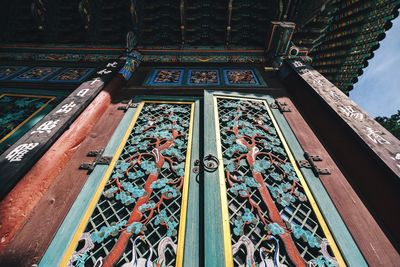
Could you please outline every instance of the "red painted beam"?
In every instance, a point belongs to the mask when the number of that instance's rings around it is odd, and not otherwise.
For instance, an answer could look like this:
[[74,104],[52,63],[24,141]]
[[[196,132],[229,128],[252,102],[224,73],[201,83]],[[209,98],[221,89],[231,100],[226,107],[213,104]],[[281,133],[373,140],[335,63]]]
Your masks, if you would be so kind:
[[125,83],[125,80],[118,74],[99,94],[85,110],[75,121],[51,147],[13,189],[0,203],[0,252],[2,252],[28,220],[34,209],[37,204],[53,183],[55,179],[61,172],[64,166],[72,157],[75,152],[91,131],[94,126],[110,104],[113,96]]
[[290,99],[282,96],[279,100],[286,103],[292,112],[287,112],[283,113],[291,128],[297,138],[303,149],[313,155],[319,155],[323,160],[318,167],[323,168],[328,168],[332,174],[327,176],[321,175],[320,179],[341,216],[366,260],[370,266],[396,266],[400,260],[400,256],[383,231],[346,178],[317,137],[315,133],[313,132]]

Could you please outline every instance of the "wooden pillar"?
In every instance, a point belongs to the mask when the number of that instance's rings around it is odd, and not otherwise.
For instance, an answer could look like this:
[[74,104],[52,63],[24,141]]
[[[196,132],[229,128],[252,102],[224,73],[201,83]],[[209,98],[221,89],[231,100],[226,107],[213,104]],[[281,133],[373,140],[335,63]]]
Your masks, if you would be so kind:
[[288,60],[280,71],[280,75],[287,85],[293,100],[300,111],[332,156],[354,189],[395,246],[399,249],[400,231],[398,224],[400,216],[398,212],[398,198],[400,190],[400,141],[398,140],[352,101],[342,92],[319,73],[300,60]]

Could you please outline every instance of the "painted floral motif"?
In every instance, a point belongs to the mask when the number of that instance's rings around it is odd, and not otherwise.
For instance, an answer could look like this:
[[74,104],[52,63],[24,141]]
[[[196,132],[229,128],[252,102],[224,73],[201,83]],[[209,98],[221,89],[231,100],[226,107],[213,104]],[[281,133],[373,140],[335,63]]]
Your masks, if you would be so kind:
[[183,191],[186,156],[191,108],[191,104],[158,104],[146,103],[143,107],[121,155],[120,155],[86,228],[85,233],[89,234],[94,246],[84,258],[80,257],[79,261],[85,261],[84,266],[90,266],[97,262],[97,266],[110,266],[126,264],[130,266],[126,259],[145,264],[139,266],[154,266],[157,262],[161,266],[174,266],[175,262],[179,228],[180,212]]
[[0,69],[0,80],[3,80],[13,75],[17,73],[26,67],[16,66],[1,66]]
[[326,249],[326,253],[322,251],[322,241],[325,237],[302,185],[291,163],[273,124],[263,101],[217,98],[227,191],[235,266],[272,266],[292,266],[321,266],[324,261],[329,267],[336,264],[330,249]]
[[0,96],[0,143],[3,142],[12,131],[22,126],[21,124],[30,117],[36,112],[42,108],[52,100],[48,98],[33,97],[27,96],[21,96],[9,94],[4,94]]
[[86,77],[91,73],[92,69],[88,68],[70,68],[63,71],[59,74],[50,80],[56,82],[56,81],[63,82],[78,82],[83,81],[85,77]]
[[190,70],[189,73],[189,84],[211,85],[213,84],[218,86],[219,82],[219,75],[217,70]]
[[[181,87],[202,86],[239,86],[250,87],[252,86],[257,87],[266,86],[266,85],[261,76],[257,76],[258,72],[254,69],[237,69],[211,68],[189,68],[159,69],[153,69],[150,73],[149,77],[145,80],[145,85],[150,86],[177,86]],[[220,72],[223,77],[224,78],[220,78]]]
[[252,85],[258,85],[259,83],[253,70],[224,70],[225,80],[226,78],[226,83],[232,85],[239,85],[243,84]]
[[159,70],[156,70],[153,75],[152,77],[151,84],[179,84],[182,82],[183,74],[183,70],[179,69],[163,69]]
[[25,72],[24,72],[13,79],[13,80],[22,81],[40,81],[45,79],[58,70],[60,69],[56,67],[35,67],[31,69]]

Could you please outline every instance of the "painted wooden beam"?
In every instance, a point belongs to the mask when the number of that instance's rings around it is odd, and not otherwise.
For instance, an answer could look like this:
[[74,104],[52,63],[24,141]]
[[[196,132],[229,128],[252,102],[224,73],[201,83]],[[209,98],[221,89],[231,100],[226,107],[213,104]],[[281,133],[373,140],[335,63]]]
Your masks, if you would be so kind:
[[297,60],[292,60],[287,62],[309,86],[311,88],[320,96],[323,101],[327,103],[332,110],[361,138],[392,171],[400,178],[400,141],[389,132],[382,126],[372,118],[355,103],[345,95],[334,85],[330,82],[322,75],[301,61]]
[[3,198],[11,189],[57,139],[70,125],[89,104],[110,80],[125,62],[121,60],[108,63],[97,71],[95,78],[82,84],[66,98],[54,109],[35,125],[33,131],[29,131],[14,144],[2,154],[0,156],[0,198]]
[[[89,151],[95,145],[105,145],[124,113],[116,111],[114,115],[109,109],[113,96],[125,83],[124,79],[118,75],[92,102],[85,110],[30,170],[5,198],[0,203],[0,260],[0,264],[13,257],[18,258],[13,252],[18,251],[29,254],[24,262],[33,264],[33,258],[42,254],[51,240],[53,234],[64,217],[66,212],[78,193],[87,176],[85,171],[78,171],[79,162],[87,159],[83,150]],[[35,246],[27,245],[27,238],[34,242]],[[27,249],[20,250],[25,244]]]
[[318,167],[323,168],[328,168],[332,175],[321,175],[320,179],[338,211],[366,260],[370,266],[395,266],[400,260],[400,256],[378,224],[346,178],[317,137],[300,114],[295,106],[288,97],[280,97],[278,100],[285,103],[292,112],[284,112],[283,115],[288,122],[298,141],[303,149],[312,155],[317,155],[321,157],[322,161],[318,163]]
[[399,214],[395,212],[398,208],[398,195],[400,191],[400,141],[380,125],[342,92],[319,73],[300,60],[289,60],[281,70],[281,76],[288,86],[288,90],[299,109],[320,138],[343,171],[357,193],[395,247],[399,249],[400,231],[398,226]]

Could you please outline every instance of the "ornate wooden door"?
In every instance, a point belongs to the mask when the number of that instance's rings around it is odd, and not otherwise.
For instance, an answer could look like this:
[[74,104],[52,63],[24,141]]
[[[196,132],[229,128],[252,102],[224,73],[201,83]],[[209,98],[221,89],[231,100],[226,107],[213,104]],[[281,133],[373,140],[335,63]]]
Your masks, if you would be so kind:
[[303,153],[282,114],[270,107],[274,100],[269,96],[242,95],[233,93],[207,92],[205,98],[205,109],[207,114],[205,154],[216,155],[219,166],[215,172],[205,172],[204,184],[205,188],[205,260],[206,266],[347,266],[367,266],[363,258],[319,180],[310,171],[304,170],[300,171],[295,160],[303,159]]
[[[135,99],[136,107],[129,108],[103,153],[103,160],[111,159],[109,166],[103,165],[96,166],[41,261],[40,266],[179,266],[261,266],[366,266],[363,258],[319,180],[308,170],[298,168],[296,160],[303,160],[303,152],[282,115],[276,110],[269,108],[274,98],[267,96],[244,95],[233,93],[205,92],[204,104],[200,113],[200,100],[187,98],[163,97],[161,101],[144,97]],[[200,135],[200,125],[204,125],[204,133]]]
[[198,101],[184,99],[160,101],[137,99],[138,107],[129,109],[103,153],[103,157],[112,156],[109,166],[100,165],[96,166],[41,261],[40,266],[140,266],[198,266],[198,232],[198,185],[194,180],[195,174],[191,173],[192,158],[198,158],[197,153],[198,127],[194,127],[197,123],[195,109],[198,109]]

